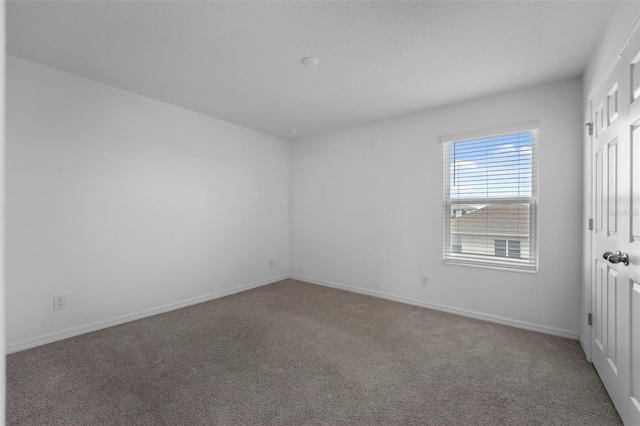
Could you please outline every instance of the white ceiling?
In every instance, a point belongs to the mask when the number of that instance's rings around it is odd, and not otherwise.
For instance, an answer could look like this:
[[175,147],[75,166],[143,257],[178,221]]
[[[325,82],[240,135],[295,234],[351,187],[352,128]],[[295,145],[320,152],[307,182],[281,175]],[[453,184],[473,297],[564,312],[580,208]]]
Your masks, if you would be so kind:
[[[293,139],[537,83],[581,75],[617,2],[610,1],[510,2],[503,1],[457,2],[182,2],[176,1],[102,2],[7,1],[7,50],[10,54],[284,138]],[[304,67],[299,61],[306,56],[316,56],[320,64],[314,68]],[[289,128],[300,129],[295,137],[286,133]]]

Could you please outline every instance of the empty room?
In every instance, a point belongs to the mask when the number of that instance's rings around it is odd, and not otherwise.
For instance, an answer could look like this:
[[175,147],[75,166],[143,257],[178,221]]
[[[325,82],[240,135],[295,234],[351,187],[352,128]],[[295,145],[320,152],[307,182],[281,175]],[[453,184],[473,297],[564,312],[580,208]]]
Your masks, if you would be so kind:
[[1,419],[12,425],[640,425],[640,1],[9,1],[5,2],[3,215],[4,319]]

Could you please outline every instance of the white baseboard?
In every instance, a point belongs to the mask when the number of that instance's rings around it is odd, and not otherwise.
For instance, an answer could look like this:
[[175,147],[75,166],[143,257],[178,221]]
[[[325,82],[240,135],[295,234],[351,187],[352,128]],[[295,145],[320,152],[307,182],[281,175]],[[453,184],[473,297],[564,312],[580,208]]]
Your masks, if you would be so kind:
[[230,289],[220,291],[151,309],[146,310],[84,325],[50,333],[16,342],[7,344],[6,349],[7,354],[16,352],[61,340],[140,319],[160,314],[182,308],[241,292],[287,279],[289,275],[284,275],[265,280],[235,287]]
[[334,282],[316,279],[308,277],[293,275],[289,278],[314,284],[348,291],[394,301],[459,315],[523,329],[571,339],[578,340],[579,333],[574,331],[537,324],[479,312],[443,305],[426,302],[420,300],[402,296],[393,295],[388,293],[360,288]]
[[583,336],[576,332],[568,330],[531,323],[459,308],[426,302],[415,299],[372,290],[368,290],[339,283],[295,275],[283,275],[276,277],[224,290],[151,309],[146,310],[51,333],[7,344],[6,349],[7,354],[24,350],[87,333],[141,319],[223,297],[273,283],[290,278],[314,284],[343,290],[408,304],[505,325],[556,336],[579,340],[582,346],[586,348]]
[[579,341],[583,350],[585,354],[586,359],[590,362],[591,362],[591,358],[589,348],[590,347],[586,340],[584,335],[581,333],[579,333]]

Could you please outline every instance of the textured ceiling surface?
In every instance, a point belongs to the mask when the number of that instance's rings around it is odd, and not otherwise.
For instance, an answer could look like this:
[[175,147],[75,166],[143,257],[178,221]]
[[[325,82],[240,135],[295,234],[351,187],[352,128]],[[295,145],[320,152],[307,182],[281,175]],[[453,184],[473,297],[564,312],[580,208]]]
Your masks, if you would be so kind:
[[[228,2],[93,1],[70,2],[7,1],[7,52],[13,55],[290,140],[528,85],[581,75],[617,2],[609,1],[555,1],[509,2],[505,1],[437,2]],[[319,59],[317,67],[304,67],[299,60],[310,55]],[[295,137],[286,133],[289,128],[299,129]]]

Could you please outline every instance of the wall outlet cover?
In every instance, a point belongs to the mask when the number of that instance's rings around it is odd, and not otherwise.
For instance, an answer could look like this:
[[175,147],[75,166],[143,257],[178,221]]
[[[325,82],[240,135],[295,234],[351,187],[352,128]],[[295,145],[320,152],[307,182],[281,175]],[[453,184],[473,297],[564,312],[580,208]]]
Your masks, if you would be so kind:
[[66,300],[64,295],[60,295],[58,296],[54,296],[53,299],[53,309],[56,310],[62,309],[66,308]]

